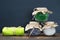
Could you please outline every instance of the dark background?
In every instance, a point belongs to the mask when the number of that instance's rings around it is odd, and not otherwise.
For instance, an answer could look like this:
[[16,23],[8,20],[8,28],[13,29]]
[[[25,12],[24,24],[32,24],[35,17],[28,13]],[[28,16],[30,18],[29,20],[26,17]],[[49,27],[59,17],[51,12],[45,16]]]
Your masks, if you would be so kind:
[[[4,27],[2,26],[19,26],[20,25],[25,27],[26,24],[32,19],[32,15],[31,15],[33,11],[33,8],[38,7],[47,7],[48,9],[53,11],[53,14],[50,14],[49,19],[50,21],[54,21],[58,23],[60,26],[60,0],[0,0],[0,30]],[[60,32],[60,27],[58,25],[57,30],[57,32]],[[1,32],[2,31],[0,31],[0,32]]]

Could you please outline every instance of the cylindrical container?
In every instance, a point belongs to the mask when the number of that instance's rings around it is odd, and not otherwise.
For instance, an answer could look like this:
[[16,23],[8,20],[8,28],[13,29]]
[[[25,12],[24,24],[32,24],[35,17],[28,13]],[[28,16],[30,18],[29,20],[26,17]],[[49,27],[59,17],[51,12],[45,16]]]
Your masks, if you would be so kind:
[[48,20],[48,18],[49,14],[47,13],[43,14],[42,12],[39,12],[35,15],[34,16],[35,20],[40,22],[44,22]]
[[15,31],[15,35],[24,35],[24,28],[22,27],[17,27]]
[[11,27],[4,27],[2,30],[2,34],[5,35],[13,35],[13,30],[15,30]]
[[47,28],[43,30],[43,33],[48,36],[51,36],[55,34],[56,33],[56,29],[54,28]]

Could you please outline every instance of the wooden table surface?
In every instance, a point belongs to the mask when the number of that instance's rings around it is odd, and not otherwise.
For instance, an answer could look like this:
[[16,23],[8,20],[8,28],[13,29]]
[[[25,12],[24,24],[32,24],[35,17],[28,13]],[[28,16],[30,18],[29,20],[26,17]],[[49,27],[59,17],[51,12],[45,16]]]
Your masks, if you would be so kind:
[[0,40],[60,40],[60,33],[56,33],[58,34],[55,34],[55,36],[47,36],[43,35],[37,36],[33,36],[29,37],[28,34],[26,37],[26,33],[24,36],[2,36],[4,35],[0,34]]

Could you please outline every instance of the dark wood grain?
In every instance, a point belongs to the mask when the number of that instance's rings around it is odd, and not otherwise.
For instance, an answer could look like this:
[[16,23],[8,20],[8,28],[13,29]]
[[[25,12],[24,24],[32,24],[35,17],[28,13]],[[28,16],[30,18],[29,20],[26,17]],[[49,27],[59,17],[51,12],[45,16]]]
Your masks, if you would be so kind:
[[60,33],[58,33],[53,36],[47,36],[43,35],[37,36],[30,36],[30,37],[26,34],[23,36],[2,36],[4,35],[0,34],[0,40],[60,40]]

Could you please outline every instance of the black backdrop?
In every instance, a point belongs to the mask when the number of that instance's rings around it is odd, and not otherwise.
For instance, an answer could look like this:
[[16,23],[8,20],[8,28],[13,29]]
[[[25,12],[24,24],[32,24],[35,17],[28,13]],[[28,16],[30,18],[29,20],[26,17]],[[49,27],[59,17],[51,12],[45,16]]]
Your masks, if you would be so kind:
[[[60,9],[59,11],[60,7],[60,0],[0,0],[0,30],[4,27],[2,26],[19,26],[20,25],[25,27],[26,24],[31,20],[32,16],[31,13],[32,15],[33,8],[38,7],[47,7],[48,9],[53,11],[53,14],[50,15],[49,18],[50,21],[54,21],[58,23],[60,26]],[[60,32],[60,27],[58,26],[57,28],[57,32]],[[0,31],[0,32],[1,32],[2,31]]]

